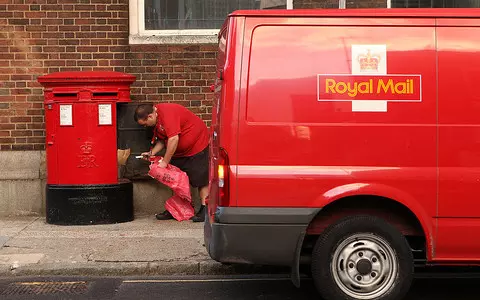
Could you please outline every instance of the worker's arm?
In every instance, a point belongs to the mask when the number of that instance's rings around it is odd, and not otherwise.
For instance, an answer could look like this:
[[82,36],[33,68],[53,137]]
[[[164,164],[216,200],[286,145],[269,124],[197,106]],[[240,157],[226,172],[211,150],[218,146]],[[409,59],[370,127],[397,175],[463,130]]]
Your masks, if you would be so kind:
[[177,135],[170,137],[168,140],[166,151],[166,152],[162,161],[164,163],[164,167],[169,164],[172,157],[176,150],[178,145],[179,137],[180,136]]
[[164,147],[164,143],[162,141],[158,141],[152,149],[151,151],[151,155],[154,156],[161,151]]
[[162,141],[158,141],[152,149],[148,152],[144,152],[141,154],[144,158],[148,160],[150,156],[154,156],[155,155],[159,152],[164,148],[164,143]]

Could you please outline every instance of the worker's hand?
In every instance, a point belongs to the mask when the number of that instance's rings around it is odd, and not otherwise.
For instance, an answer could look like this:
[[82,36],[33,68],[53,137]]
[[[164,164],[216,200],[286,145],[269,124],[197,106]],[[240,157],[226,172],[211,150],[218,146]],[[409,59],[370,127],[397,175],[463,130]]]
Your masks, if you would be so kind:
[[152,152],[143,152],[141,155],[143,160],[145,160],[149,161],[151,153]]
[[166,163],[162,160],[161,159],[158,163],[159,167],[164,168],[168,167],[167,166],[167,163]]

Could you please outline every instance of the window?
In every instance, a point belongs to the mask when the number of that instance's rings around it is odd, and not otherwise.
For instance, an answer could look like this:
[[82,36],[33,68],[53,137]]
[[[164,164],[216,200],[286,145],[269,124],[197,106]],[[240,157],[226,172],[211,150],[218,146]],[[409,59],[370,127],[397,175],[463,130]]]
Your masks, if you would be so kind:
[[475,8],[480,7],[480,0],[391,0],[391,8],[428,8],[430,7],[435,8]]
[[235,10],[242,9],[293,9],[293,0],[181,0],[130,0],[129,4],[130,16],[130,44],[147,43],[216,43],[217,39],[216,35],[228,14]]

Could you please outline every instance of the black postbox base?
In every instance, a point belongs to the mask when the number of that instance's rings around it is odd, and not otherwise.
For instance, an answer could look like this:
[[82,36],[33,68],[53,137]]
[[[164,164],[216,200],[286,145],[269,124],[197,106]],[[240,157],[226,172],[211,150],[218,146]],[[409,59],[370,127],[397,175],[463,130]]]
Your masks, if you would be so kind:
[[65,225],[84,225],[107,224],[127,222],[134,220],[133,205],[133,185],[131,181],[123,179],[118,184],[98,185],[53,185],[47,184],[46,189],[46,220],[48,224]]

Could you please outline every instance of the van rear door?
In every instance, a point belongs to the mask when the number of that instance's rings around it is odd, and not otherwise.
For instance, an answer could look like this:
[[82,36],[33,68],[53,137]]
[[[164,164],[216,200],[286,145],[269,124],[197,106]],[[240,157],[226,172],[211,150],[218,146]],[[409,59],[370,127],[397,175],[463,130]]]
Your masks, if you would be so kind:
[[480,198],[478,191],[480,184],[480,96],[478,89],[480,62],[479,47],[480,19],[453,19],[444,18],[438,19],[437,38],[439,90],[438,94],[439,170],[438,238],[435,259],[448,260],[480,261],[480,239],[474,237],[480,235]]
[[[217,206],[224,189],[225,182],[223,177],[225,164],[224,157],[220,141],[221,137],[222,116],[223,110],[222,108],[225,89],[224,88],[224,71],[226,59],[227,41],[228,26],[230,18],[227,18],[219,33],[216,67],[216,73],[215,82],[213,87],[214,97],[212,108],[211,135],[210,146],[210,161],[209,174],[210,182],[208,202],[208,214],[210,218],[212,218]],[[219,172],[221,172],[220,177],[223,178],[219,178]]]

